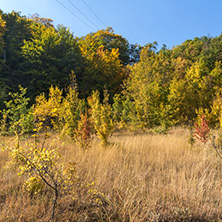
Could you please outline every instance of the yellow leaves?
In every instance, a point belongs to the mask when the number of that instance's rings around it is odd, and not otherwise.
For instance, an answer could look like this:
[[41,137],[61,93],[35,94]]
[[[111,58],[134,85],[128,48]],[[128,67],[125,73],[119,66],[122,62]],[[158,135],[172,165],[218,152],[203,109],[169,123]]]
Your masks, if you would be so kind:
[[75,80],[75,76],[73,76],[74,78],[74,82],[73,86],[69,86],[67,95],[66,96],[63,100],[60,109],[60,117],[59,117],[63,128],[62,129],[62,134],[66,134],[73,138],[78,124],[77,121],[77,112],[79,108],[82,104],[82,102],[83,101],[79,100],[78,95],[77,88]]
[[[92,66],[96,68],[101,72],[108,76],[108,75],[113,76],[116,71],[116,76],[119,72],[119,76],[122,72],[122,66],[121,61],[119,58],[119,49],[117,48],[113,48],[110,50],[106,49],[104,45],[99,45],[97,41],[92,37],[88,36],[83,44],[80,45],[80,48],[82,55],[92,63]],[[89,41],[89,45],[87,45],[87,41]]]
[[104,146],[105,146],[109,143],[108,142],[107,140],[110,133],[114,126],[113,124],[112,117],[112,108],[110,104],[108,102],[109,95],[108,94],[106,89],[104,92],[104,99],[103,103],[100,103],[99,98],[99,91],[93,92],[92,96],[88,98],[88,102],[91,108],[91,116],[94,127],[97,132],[97,135],[101,141],[101,145]]
[[3,20],[1,14],[0,17],[0,37],[4,35],[6,28],[6,21]]
[[30,177],[24,184],[25,189],[30,192],[30,193],[35,195],[35,194],[39,193],[43,189],[45,185],[39,176],[32,176],[34,177]]
[[46,26],[40,23],[32,22],[30,26],[31,28],[31,32],[33,37],[29,40],[24,40],[24,44],[22,48],[22,53],[26,58],[31,60],[32,63],[41,58],[42,54],[50,49],[51,49],[60,43],[61,39],[56,31],[54,27]]
[[33,113],[37,122],[37,128],[42,128],[44,124],[47,120],[51,121],[47,124],[51,124],[55,126],[56,126],[57,122],[58,119],[60,115],[60,111],[62,102],[62,90],[61,90],[57,87],[54,88],[52,85],[49,90],[49,99],[47,100],[44,94],[42,94],[36,98],[36,103],[33,107]]
[[200,88],[201,86],[201,82],[208,71],[207,67],[204,61],[202,60],[198,60],[200,61],[195,62],[187,72],[186,77],[187,80],[192,84],[197,84],[198,86],[198,83]]
[[59,108],[54,108],[51,112],[51,113],[55,113],[58,109]]

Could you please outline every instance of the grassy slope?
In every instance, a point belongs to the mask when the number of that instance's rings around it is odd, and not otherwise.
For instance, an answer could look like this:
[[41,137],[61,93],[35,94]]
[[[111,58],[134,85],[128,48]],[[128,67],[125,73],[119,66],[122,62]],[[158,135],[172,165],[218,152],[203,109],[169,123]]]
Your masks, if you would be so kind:
[[[61,197],[56,211],[56,217],[55,221],[209,221],[222,219],[221,205],[222,203],[222,176],[221,172],[222,166],[222,161],[216,154],[209,142],[205,147],[202,144],[198,143],[191,149],[187,142],[188,132],[182,129],[177,129],[166,135],[152,135],[148,134],[134,135],[127,134],[119,135],[114,135],[111,139],[112,145],[105,149],[100,149],[98,139],[93,140],[92,148],[85,153],[71,142],[65,141],[58,141],[55,145],[61,146],[60,151],[65,162],[73,161],[77,163],[78,175],[86,181],[92,181],[96,182],[96,188],[105,194],[107,201],[103,206],[98,207],[92,204],[85,198],[84,194],[75,200],[65,197]],[[50,217],[50,199],[51,193],[47,190],[39,194],[32,196],[26,193],[22,185],[24,178],[17,176],[16,171],[8,162],[7,152],[0,152],[0,221],[48,221]],[[8,138],[2,138],[7,141]]]

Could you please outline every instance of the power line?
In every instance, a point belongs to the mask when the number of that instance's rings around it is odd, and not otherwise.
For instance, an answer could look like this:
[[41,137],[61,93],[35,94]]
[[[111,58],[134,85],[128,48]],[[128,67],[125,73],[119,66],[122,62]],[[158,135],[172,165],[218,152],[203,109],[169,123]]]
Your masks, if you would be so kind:
[[73,4],[71,5],[76,8],[86,19],[98,29],[100,28],[95,24],[83,13],[82,12],[79,8],[74,5],[70,0],[67,0],[71,3],[69,4]]
[[84,0],[82,0],[83,2],[88,8],[96,17],[105,27],[107,27],[105,23],[104,25],[104,23],[96,14],[89,6]]
[[88,24],[76,15],[64,5],[58,0],[55,0],[61,5],[74,16],[77,18],[92,30],[95,31],[95,29],[93,28]]

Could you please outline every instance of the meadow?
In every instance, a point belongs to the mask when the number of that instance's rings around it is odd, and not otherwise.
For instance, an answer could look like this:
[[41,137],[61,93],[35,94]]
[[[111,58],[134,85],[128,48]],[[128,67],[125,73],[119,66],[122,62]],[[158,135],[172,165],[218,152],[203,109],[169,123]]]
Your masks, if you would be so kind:
[[[197,141],[192,148],[188,142],[189,131],[182,128],[174,128],[167,134],[141,133],[136,134],[124,132],[114,133],[109,140],[110,144],[104,149],[99,146],[100,141],[94,136],[91,146],[87,151],[83,151],[78,145],[67,139],[59,139],[57,134],[53,134],[46,143],[51,143],[55,140],[53,146],[58,147],[61,155],[61,159],[64,163],[75,162],[76,166],[76,173],[82,181],[92,184],[92,188],[103,194],[101,203],[97,203],[88,195],[88,191],[80,186],[75,186],[75,198],[71,198],[67,195],[60,195],[55,212],[54,221],[129,221],[133,222],[158,221],[222,221],[221,205],[222,201],[221,195],[222,191],[222,161],[216,153],[209,140],[205,145]],[[25,175],[17,176],[18,168],[7,151],[0,151],[0,222],[29,221],[49,221],[51,214],[51,204],[52,192],[46,187],[36,194],[27,192],[24,187]],[[2,136],[1,140],[2,144],[13,146],[15,140],[11,137]],[[21,144],[25,146],[31,138],[27,137]]]

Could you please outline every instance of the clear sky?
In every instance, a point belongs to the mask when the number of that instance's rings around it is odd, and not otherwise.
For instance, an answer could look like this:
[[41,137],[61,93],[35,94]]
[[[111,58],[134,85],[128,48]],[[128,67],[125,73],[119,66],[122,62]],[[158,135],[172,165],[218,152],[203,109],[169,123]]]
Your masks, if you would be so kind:
[[[157,41],[159,45],[165,44],[170,48],[183,42],[188,39],[193,39],[194,37],[209,36],[215,37],[220,35],[222,31],[222,0],[0,0],[0,8],[5,12],[20,11],[22,15],[28,16],[37,13],[42,17],[53,19],[55,25],[62,24],[67,27],[73,32],[75,36],[81,37],[91,32],[106,28],[108,26],[113,28],[115,33],[123,36],[131,43],[136,43],[143,45],[152,42]],[[91,10],[100,18],[100,20],[93,14]],[[77,19],[74,15],[78,16],[81,20]],[[86,17],[79,12],[80,10]],[[90,10],[86,5],[90,6]]]

